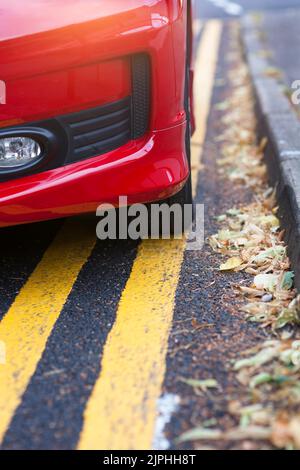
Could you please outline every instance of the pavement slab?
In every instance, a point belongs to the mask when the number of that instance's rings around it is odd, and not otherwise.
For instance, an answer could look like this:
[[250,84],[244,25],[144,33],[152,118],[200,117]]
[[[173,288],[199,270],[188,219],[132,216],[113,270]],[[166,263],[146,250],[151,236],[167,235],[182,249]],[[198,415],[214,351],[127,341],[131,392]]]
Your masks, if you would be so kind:
[[262,22],[261,29],[264,35],[263,40],[267,49],[271,51],[270,61],[273,65],[278,67],[283,73],[284,81],[289,88],[293,82],[300,79],[300,30],[299,26],[300,22],[300,9],[295,8],[277,12],[268,12],[261,13]]

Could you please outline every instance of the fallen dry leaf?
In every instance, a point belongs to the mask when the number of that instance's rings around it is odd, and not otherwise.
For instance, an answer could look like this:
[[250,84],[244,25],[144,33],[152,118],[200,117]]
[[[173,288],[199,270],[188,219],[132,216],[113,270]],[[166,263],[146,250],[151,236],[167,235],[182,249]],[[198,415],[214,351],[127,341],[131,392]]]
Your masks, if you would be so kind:
[[233,257],[229,259],[224,263],[220,265],[220,271],[231,271],[240,266],[243,264],[243,260],[239,257]]
[[295,416],[291,418],[285,414],[283,416],[279,416],[275,421],[273,425],[271,436],[271,441],[276,447],[281,448],[292,448],[300,451],[300,416]]
[[[229,208],[216,219],[221,229],[209,239],[211,249],[228,259],[222,266],[224,271],[243,271],[253,277],[248,285],[233,286],[237,296],[248,301],[241,308],[246,320],[256,324],[271,339],[258,341],[255,347],[247,351],[240,351],[232,365],[239,383],[243,389],[244,403],[230,402],[229,413],[240,420],[240,426],[221,433],[219,429],[212,430],[212,439],[241,440],[248,443],[252,440],[266,441],[276,448],[300,448],[300,417],[294,412],[300,405],[300,297],[293,288],[294,278],[284,241],[284,231],[280,228],[275,190],[268,186],[267,170],[264,161],[264,153],[267,143],[266,137],[257,144],[254,102],[247,67],[241,61],[242,53],[238,48],[229,60],[236,60],[238,64],[228,72],[228,81],[233,89],[227,100],[219,105],[219,110],[223,112],[221,119],[224,130],[217,140],[222,148],[221,157],[218,162],[218,174],[238,187],[252,191],[253,197],[252,202],[242,207]],[[264,71],[269,76],[280,77],[279,69],[270,68]]]

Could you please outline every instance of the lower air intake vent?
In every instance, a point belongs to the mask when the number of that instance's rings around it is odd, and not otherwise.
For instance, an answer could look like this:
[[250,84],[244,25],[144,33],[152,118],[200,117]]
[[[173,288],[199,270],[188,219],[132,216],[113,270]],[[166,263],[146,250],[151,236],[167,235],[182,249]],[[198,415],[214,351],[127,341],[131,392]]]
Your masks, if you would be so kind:
[[60,121],[69,135],[69,140],[71,147],[69,154],[68,163],[78,161],[87,158],[105,153],[119,147],[131,139],[131,101],[129,97],[124,99],[110,104],[61,117]]
[[70,148],[67,163],[75,162],[87,158],[102,154],[115,149],[126,143],[131,139],[136,139],[142,137],[147,131],[149,127],[150,89],[150,68],[149,57],[145,54],[138,54],[133,56],[131,60],[132,70],[132,96],[128,97],[116,102],[99,107],[60,117],[59,120],[67,132],[69,139]]
[[149,128],[150,104],[150,66],[149,57],[145,54],[139,54],[132,57],[132,137],[135,139],[143,136]]

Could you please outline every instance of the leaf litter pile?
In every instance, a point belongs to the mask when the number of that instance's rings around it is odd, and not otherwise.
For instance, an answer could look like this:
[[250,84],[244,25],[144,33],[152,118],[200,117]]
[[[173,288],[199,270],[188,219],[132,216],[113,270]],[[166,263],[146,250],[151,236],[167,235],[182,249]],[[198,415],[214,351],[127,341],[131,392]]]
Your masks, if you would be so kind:
[[[253,195],[252,202],[243,207],[234,207],[218,217],[219,231],[208,239],[212,250],[223,256],[219,270],[232,276],[234,272],[242,271],[249,274],[250,281],[247,286],[243,281],[235,287],[237,297],[244,299],[242,310],[246,321],[253,322],[266,333],[266,339],[252,349],[241,352],[239,360],[231,365],[237,379],[245,390],[243,403],[236,401],[229,402],[228,412],[239,420],[239,425],[235,428],[224,432],[217,428],[217,422],[212,426],[202,425],[183,434],[177,441],[265,441],[274,448],[289,449],[300,449],[300,299],[293,287],[294,274],[290,269],[290,265],[277,214],[275,194],[272,188],[268,187],[266,167],[263,160],[266,140],[256,143],[256,125],[251,86],[247,68],[241,59],[241,51],[235,47],[235,61],[240,65],[230,70],[228,79],[233,90],[228,100],[217,105],[217,109],[224,112],[222,119],[224,133],[218,138],[222,145],[222,154],[218,162],[218,170],[222,178],[226,178],[234,185],[240,185],[250,189]],[[202,384],[190,383],[197,390],[203,390]]]

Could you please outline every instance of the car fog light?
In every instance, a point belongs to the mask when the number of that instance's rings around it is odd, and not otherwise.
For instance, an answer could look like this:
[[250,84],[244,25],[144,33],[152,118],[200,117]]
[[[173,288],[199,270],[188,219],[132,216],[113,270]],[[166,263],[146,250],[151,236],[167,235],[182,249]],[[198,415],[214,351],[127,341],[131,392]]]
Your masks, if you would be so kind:
[[41,147],[38,142],[30,138],[26,137],[8,137],[6,138],[0,138],[0,168],[11,168],[24,166],[29,163],[33,162],[36,160],[38,161],[41,155],[42,151]]

